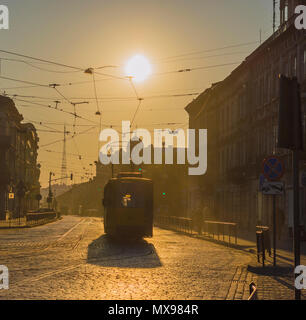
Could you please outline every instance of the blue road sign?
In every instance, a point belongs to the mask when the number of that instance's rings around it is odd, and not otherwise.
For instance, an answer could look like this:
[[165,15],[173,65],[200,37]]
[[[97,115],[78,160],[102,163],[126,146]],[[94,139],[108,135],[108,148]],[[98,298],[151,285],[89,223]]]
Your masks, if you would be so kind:
[[278,158],[274,156],[273,156],[266,158],[263,162],[263,174],[267,180],[272,181],[277,181],[281,179],[284,173],[284,165],[281,159]]

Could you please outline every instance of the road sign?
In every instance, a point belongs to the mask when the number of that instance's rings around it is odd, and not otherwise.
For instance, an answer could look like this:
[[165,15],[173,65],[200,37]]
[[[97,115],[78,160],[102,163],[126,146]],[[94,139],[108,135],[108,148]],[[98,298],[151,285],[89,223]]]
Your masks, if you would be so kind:
[[273,156],[266,158],[263,162],[263,173],[267,180],[272,181],[277,181],[281,179],[284,173],[284,165],[282,161],[282,160],[277,157]]
[[9,199],[14,199],[14,193],[9,193]]
[[263,194],[268,195],[282,195],[284,192],[284,183],[282,182],[264,182],[262,188],[262,190]]

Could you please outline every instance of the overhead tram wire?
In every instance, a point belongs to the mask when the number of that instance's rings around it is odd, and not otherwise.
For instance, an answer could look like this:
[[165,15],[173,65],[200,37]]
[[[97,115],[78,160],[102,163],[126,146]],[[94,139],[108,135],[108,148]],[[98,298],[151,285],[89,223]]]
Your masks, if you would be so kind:
[[209,49],[201,50],[183,54],[172,56],[167,57],[165,58],[159,59],[159,61],[182,57],[199,54],[204,53],[218,51],[233,48],[241,47],[259,43],[258,39],[257,41],[248,42],[244,43],[237,44],[221,47]]
[[62,132],[60,132],[57,130],[48,130],[40,129],[36,129],[37,133],[38,132],[53,133],[62,134]]
[[24,102],[35,105],[42,107],[43,107],[51,109],[68,114],[72,115],[78,118],[95,124],[97,125],[99,124],[91,120],[77,114],[66,110],[53,107],[50,105],[46,105],[39,103],[31,101],[20,99],[13,98],[13,100]]
[[57,84],[52,84],[48,85],[55,90],[58,94],[70,104],[73,106],[74,124],[73,123],[74,136],[76,133],[76,122],[77,116],[76,109],[76,105],[83,104],[88,104],[88,102],[87,101],[79,102],[73,102],[71,101],[62,94],[57,88],[57,87],[61,85]]
[[236,61],[238,62],[233,62],[221,64],[207,66],[203,66],[191,68],[184,68],[182,69],[165,72],[152,74],[152,76],[158,76],[177,73],[182,73],[189,72],[197,70],[209,69],[213,68],[226,66],[237,65],[241,63],[241,61]]
[[[57,122],[51,122],[35,120],[25,119],[25,121],[30,121],[37,124],[41,124],[42,126],[42,124],[46,125],[44,124],[50,125],[61,126],[61,127],[65,125],[67,126],[65,127],[71,127],[74,125],[72,124],[63,123]],[[92,125],[86,124],[79,124],[76,126],[81,127],[92,127]]]
[[38,87],[45,87],[45,88],[49,87],[49,85],[36,83],[28,81],[16,79],[11,78],[2,76],[0,74],[0,78],[6,80],[22,83],[32,85]]
[[143,100],[144,99],[139,99],[139,102],[136,110],[132,119],[130,126],[131,129],[132,127],[133,124],[137,114],[140,108],[141,104]]
[[[53,131],[53,132],[62,133],[62,132],[56,129],[45,125],[41,123],[39,123],[37,124],[43,127]],[[35,121],[30,121],[33,122]],[[38,130],[37,128],[36,130]]]
[[[78,133],[72,137],[67,138],[66,140],[70,140],[75,138],[75,136],[81,135],[87,133],[87,132],[96,128],[96,126],[94,126],[90,128]],[[62,139],[58,140],[57,140],[44,145],[40,146],[40,148],[44,148],[45,147],[56,143],[61,142],[64,140]]]
[[[191,68],[184,68],[182,69],[165,72],[152,74],[152,76],[158,76],[170,74],[179,73],[191,72],[191,71],[215,68],[220,67],[234,65],[240,64],[242,62],[241,61],[235,62],[234,62],[222,64],[203,66]],[[16,79],[0,76],[0,78],[7,80],[23,83],[42,87],[46,87],[57,89],[54,87],[58,86],[62,86],[59,84],[54,84],[48,85],[35,83],[27,81]],[[71,103],[66,97],[65,97],[57,90],[60,95],[65,99]],[[137,99],[139,99],[137,92],[135,91],[135,87],[133,87],[133,89],[136,95]],[[132,81],[129,78],[130,82]]]
[[[33,57],[17,53],[5,50],[0,50],[0,52],[17,56],[42,62],[49,64],[51,64],[67,68],[71,68],[75,70],[81,71],[85,71],[86,69],[56,62],[38,58]],[[175,58],[202,53],[215,51],[238,47],[245,46],[258,43],[258,41],[253,41],[255,42],[250,42],[239,44],[227,46],[219,48],[205,50],[197,51],[180,55],[168,57],[160,60],[166,60],[171,58]],[[121,77],[103,73],[97,72],[95,73],[97,74],[117,79],[125,80],[129,80],[128,79],[127,77]],[[4,77],[1,76],[3,79],[16,81],[24,83],[31,84],[35,86],[47,86],[33,83],[30,82],[17,80]],[[86,82],[72,83],[62,84],[62,86],[67,85],[79,84],[84,83],[88,83],[88,81],[84,81]],[[108,80],[106,79],[102,79],[100,80],[95,80],[97,81]],[[12,89],[10,88],[3,88],[6,89]]]
[[[99,116],[99,128],[97,146],[97,151],[99,156],[100,148],[100,141],[99,136],[102,130],[102,115],[99,106],[99,100],[98,100],[96,84],[95,73],[96,72],[94,68],[87,68],[89,69],[85,70],[85,73],[93,75],[92,76],[94,91],[94,96],[95,98],[97,111],[96,111],[95,115]],[[108,66],[103,66],[106,67]],[[102,66],[101,68],[103,68]]]
[[195,60],[201,60],[205,59],[221,57],[226,56],[238,55],[243,54],[249,54],[249,51],[243,51],[238,52],[232,52],[219,54],[206,56],[190,57],[184,57],[171,60],[167,61],[158,62],[153,64],[160,64],[176,62],[180,61]]
[[[8,80],[15,81],[37,86],[46,87],[53,87],[61,97],[71,104],[73,104],[70,100],[65,97],[56,87],[55,85],[44,85],[26,81],[14,79],[2,76],[3,79]],[[194,68],[177,70],[175,71],[157,74],[155,75],[160,75],[170,73],[193,71],[194,70],[209,68],[227,65],[230,65],[228,64],[225,64],[221,65],[207,66]],[[132,81],[130,81],[132,84],[136,97],[136,98],[139,102],[135,113],[132,120],[132,125],[138,112],[141,105],[142,98],[139,98],[138,94],[135,88],[133,85]],[[78,68],[66,65],[55,63],[41,59],[37,59],[32,57],[29,57],[40,61],[41,61],[58,65],[71,68],[71,67],[78,70],[83,70],[82,68]],[[76,114],[76,112],[72,113],[68,112],[66,112],[75,116],[75,118],[78,117],[83,118]],[[104,76],[108,76],[110,75],[104,74],[100,74]],[[24,99],[24,102],[32,103],[29,101],[25,101]],[[52,106],[46,106],[50,108]],[[179,96],[177,95],[171,95],[174,96]],[[28,58],[27,56],[24,57]],[[56,108],[53,109],[57,110]],[[59,110],[62,111],[63,113],[63,110]],[[9,52],[4,52],[7,53]]]
[[[57,89],[57,85],[42,85],[34,83],[27,81],[22,81],[22,80],[18,82],[21,82],[32,85],[37,86],[46,87],[50,87],[56,90],[59,95],[63,98],[69,103],[75,106],[76,103],[74,103],[67,98]],[[56,63],[53,62],[35,58],[22,55],[24,57],[49,63],[57,65],[66,67],[71,68],[72,66],[65,65]],[[132,123],[134,122],[137,113],[140,107],[142,99],[138,96],[136,89],[134,87],[136,96],[139,102],[138,106],[133,118]],[[89,120],[77,115],[75,109],[73,115],[76,117],[82,118],[88,121],[91,121]],[[65,111],[61,109],[57,109],[57,107],[53,108],[50,106],[44,106],[46,107],[65,112]],[[16,81],[16,79],[2,77],[3,79]],[[2,52],[14,54],[16,55],[17,54],[1,50],[0,51]],[[83,71],[83,69],[81,68],[77,68],[73,67],[74,69],[78,69],[78,71]],[[97,73],[106,76],[111,76],[112,78],[112,75],[105,74],[101,73]],[[85,130],[85,132],[78,133],[80,134],[84,133],[92,129],[91,127],[89,130]],[[126,78],[116,77],[117,78],[128,80]],[[32,102],[24,100],[23,101],[25,102],[32,103]],[[73,139],[74,140],[75,135],[69,139]],[[58,142],[57,140],[56,142],[52,142],[52,144]],[[72,114],[72,113],[67,111],[67,113]],[[41,146],[45,148],[46,145]],[[50,145],[51,143],[47,144]]]
[[56,62],[43,59],[30,56],[25,55],[10,51],[0,49],[0,52],[7,54],[16,56],[33,60],[43,62],[50,64],[51,64],[63,67],[77,70],[82,71],[85,69],[81,68],[65,64],[59,63]]
[[[33,68],[35,68],[43,71],[55,73],[66,73],[64,74],[70,73],[74,73],[81,72],[80,70],[70,71],[62,71],[52,70],[41,67],[35,66],[35,65],[28,62],[28,61],[16,59],[12,59],[1,57],[0,56],[0,60],[13,62],[17,62],[25,64]],[[48,63],[43,62],[46,64]]]
[[[84,72],[86,69],[87,68],[82,68],[65,64],[52,61],[40,58],[38,58],[10,51],[0,49],[0,52],[7,54],[16,56],[20,57],[37,61],[43,62],[54,65],[66,68],[68,68]],[[126,78],[122,77],[115,76],[110,74],[100,73],[100,72],[96,74],[98,74],[116,79],[126,80]]]
[[[12,87],[0,88],[0,90],[4,90],[25,89],[29,89],[37,87],[38,87],[42,86],[38,84],[36,85],[28,86],[16,87]],[[91,83],[91,81],[79,81],[77,82],[71,82],[59,84],[62,86],[60,87],[69,86],[70,86],[86,84]],[[96,80],[96,82],[107,81],[107,80],[111,80],[110,78],[106,78],[104,79],[100,79]],[[12,79],[9,80],[17,81],[18,80]]]
[[[94,156],[90,157],[92,158],[87,157],[82,154],[67,153],[67,156],[76,157],[82,157],[83,159],[90,160],[96,159],[96,157]],[[44,152],[53,153],[62,154],[62,152],[61,151],[49,150],[41,150]]]
[[132,120],[130,124],[130,131],[131,129],[137,114],[140,108],[141,104],[144,99],[139,97],[139,95],[133,82],[133,78],[134,77],[130,76],[128,78],[135,95],[137,100],[138,100],[138,104],[134,114]]
[[36,85],[32,85],[34,86],[26,86],[12,87],[0,88],[0,90],[13,90],[26,89],[35,88],[39,87]]
[[[199,92],[191,92],[189,93],[168,94],[164,94],[148,96],[143,97],[144,100],[161,98],[184,97],[198,95],[201,93]],[[98,101],[110,102],[125,101],[129,102],[130,101],[137,100],[140,98],[129,96],[125,97],[105,97],[101,98],[97,97]],[[4,95],[15,97],[27,98],[32,99],[49,100],[53,102],[54,102],[56,98],[46,97],[30,96],[14,94],[7,94],[7,93]],[[72,97],[74,98],[69,98],[69,100],[96,100],[96,98],[92,97]],[[34,102],[38,102],[37,100]]]
[[72,102],[63,95],[57,88],[57,86],[61,86],[58,84],[49,84],[49,87],[53,88],[62,98],[70,104],[72,104]]

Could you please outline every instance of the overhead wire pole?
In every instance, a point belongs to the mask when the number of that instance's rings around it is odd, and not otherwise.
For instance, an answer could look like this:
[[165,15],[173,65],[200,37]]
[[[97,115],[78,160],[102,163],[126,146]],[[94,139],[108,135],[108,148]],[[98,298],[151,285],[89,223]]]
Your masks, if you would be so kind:
[[[296,77],[291,78],[281,75],[280,78],[280,86],[279,93],[280,91],[278,138],[278,147],[291,150],[292,152],[292,174],[293,196],[293,240],[294,262],[294,271],[300,264],[300,217],[300,203],[299,162],[300,158],[299,154],[304,148],[303,133],[302,118],[301,95],[300,85]],[[294,291],[296,301],[297,300],[301,300],[301,290],[295,286]],[[295,280],[298,275],[294,273]]]

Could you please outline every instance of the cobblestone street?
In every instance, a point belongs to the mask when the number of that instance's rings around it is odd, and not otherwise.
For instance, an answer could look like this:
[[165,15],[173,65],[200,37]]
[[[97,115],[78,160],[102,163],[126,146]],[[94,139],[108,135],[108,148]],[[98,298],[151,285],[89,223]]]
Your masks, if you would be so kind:
[[266,274],[260,275],[257,269],[255,255],[244,251],[166,230],[154,228],[154,238],[130,243],[111,242],[103,233],[102,221],[97,218],[81,218],[68,215],[61,220],[39,227],[28,229],[0,230],[0,245],[1,263],[9,267],[10,283],[10,290],[0,290],[0,299],[145,299],[149,300],[162,299],[170,300],[179,299],[229,299],[247,299],[249,294],[249,283],[254,280],[259,286],[259,299],[292,299],[292,285],[288,276],[272,277]]
[[9,267],[10,277],[10,289],[0,291],[0,299],[227,299],[233,278],[239,267],[244,267],[253,259],[251,255],[240,251],[165,230],[155,228],[154,238],[135,243],[113,243],[104,235],[101,220],[96,218],[82,218],[67,216],[57,222],[31,229],[0,230],[0,243],[1,263]]

